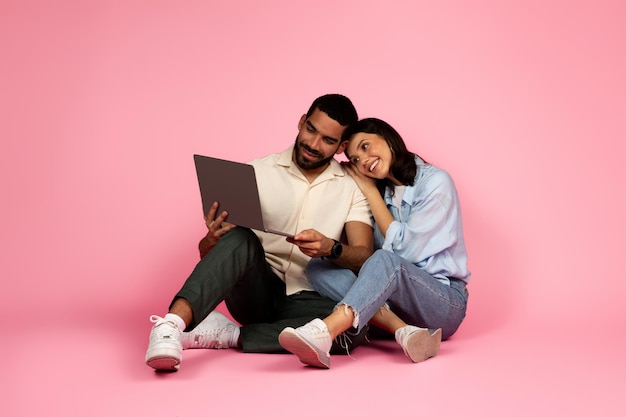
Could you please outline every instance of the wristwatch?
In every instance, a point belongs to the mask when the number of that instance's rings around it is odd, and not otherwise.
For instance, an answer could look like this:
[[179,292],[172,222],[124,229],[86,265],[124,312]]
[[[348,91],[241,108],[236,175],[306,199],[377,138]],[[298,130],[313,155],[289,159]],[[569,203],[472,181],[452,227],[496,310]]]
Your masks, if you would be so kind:
[[342,253],[343,248],[342,243],[334,239],[334,243],[331,249],[331,254],[327,257],[331,259],[335,259],[339,258]]

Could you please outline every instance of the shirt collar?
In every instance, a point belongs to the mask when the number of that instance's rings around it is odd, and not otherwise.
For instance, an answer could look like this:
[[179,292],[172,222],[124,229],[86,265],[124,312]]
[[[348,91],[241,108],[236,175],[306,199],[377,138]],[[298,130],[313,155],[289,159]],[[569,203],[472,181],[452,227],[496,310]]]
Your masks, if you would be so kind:
[[278,159],[277,164],[285,167],[289,167],[292,165],[292,161],[293,145],[292,145],[280,154]]

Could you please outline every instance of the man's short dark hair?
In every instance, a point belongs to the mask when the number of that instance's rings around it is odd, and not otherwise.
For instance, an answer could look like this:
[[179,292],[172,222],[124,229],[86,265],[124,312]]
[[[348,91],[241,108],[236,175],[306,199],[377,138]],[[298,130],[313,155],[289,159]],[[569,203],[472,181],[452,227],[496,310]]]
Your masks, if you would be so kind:
[[326,94],[315,99],[308,111],[306,115],[307,118],[317,109],[323,112],[343,126],[348,126],[357,122],[358,120],[358,114],[351,100],[340,94]]

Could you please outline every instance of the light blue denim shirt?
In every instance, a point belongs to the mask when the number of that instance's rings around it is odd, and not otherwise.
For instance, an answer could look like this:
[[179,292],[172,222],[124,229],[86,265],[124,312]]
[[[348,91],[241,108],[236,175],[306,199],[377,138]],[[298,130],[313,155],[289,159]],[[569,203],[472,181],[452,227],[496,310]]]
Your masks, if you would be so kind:
[[468,259],[463,235],[460,203],[454,182],[447,172],[424,162],[416,156],[417,172],[414,185],[406,187],[399,207],[394,205],[391,190],[387,187],[384,198],[387,206],[395,220],[391,223],[384,238],[377,225],[375,229],[375,247],[393,252],[409,261],[443,282],[449,284],[448,276],[468,282],[471,274],[467,267]]

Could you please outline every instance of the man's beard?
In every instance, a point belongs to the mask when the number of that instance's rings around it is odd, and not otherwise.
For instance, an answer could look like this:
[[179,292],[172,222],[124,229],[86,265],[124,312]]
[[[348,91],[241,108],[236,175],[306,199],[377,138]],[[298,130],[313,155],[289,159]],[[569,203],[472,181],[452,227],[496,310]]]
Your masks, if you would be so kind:
[[328,158],[320,159],[312,161],[304,159],[301,152],[301,147],[306,148],[307,152],[311,153],[315,155],[321,155],[316,151],[303,144],[299,143],[297,139],[294,148],[296,161],[299,167],[305,170],[313,170],[325,166],[333,159],[334,155],[332,155]]

